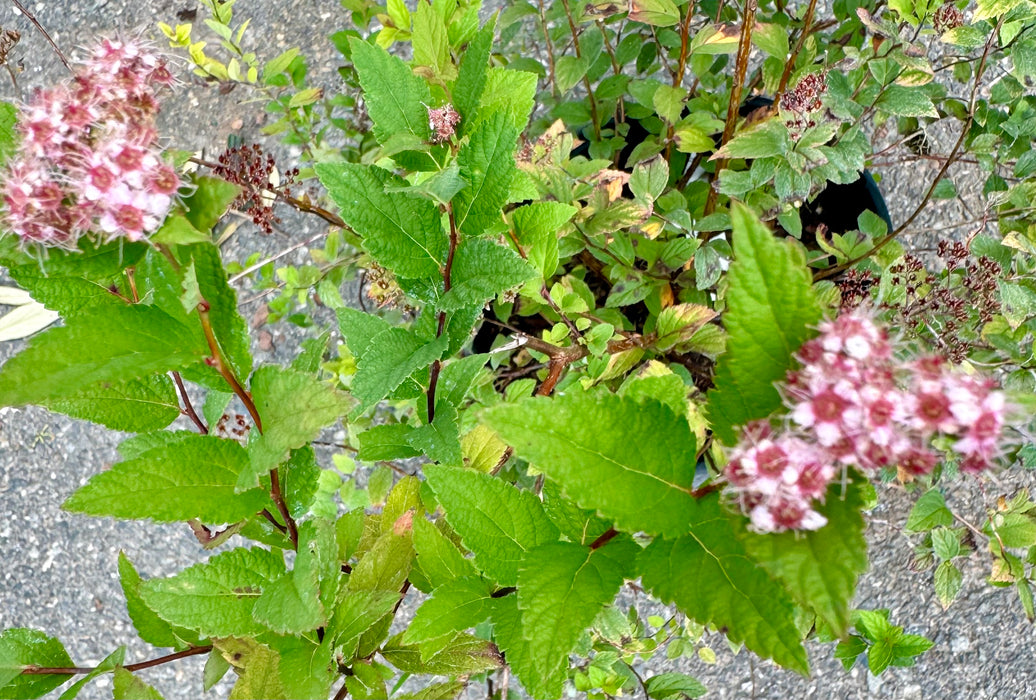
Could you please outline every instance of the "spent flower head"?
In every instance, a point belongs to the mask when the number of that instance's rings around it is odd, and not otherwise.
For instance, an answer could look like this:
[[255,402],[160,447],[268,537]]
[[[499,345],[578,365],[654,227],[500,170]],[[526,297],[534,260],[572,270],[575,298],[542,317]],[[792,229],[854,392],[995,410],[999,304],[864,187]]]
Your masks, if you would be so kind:
[[73,248],[81,236],[93,232],[109,239],[121,237],[136,241],[157,229],[165,217],[181,182],[176,172],[160,158],[155,120],[158,110],[157,92],[175,82],[164,61],[143,42],[105,39],[92,49],[69,81],[37,92],[28,105],[22,106],[18,129],[22,140],[18,150],[6,166],[0,191],[6,204],[6,225],[26,243]]
[[428,108],[429,125],[433,132],[432,137],[432,143],[443,143],[453,136],[461,119],[460,115],[451,104],[448,103],[439,108]]

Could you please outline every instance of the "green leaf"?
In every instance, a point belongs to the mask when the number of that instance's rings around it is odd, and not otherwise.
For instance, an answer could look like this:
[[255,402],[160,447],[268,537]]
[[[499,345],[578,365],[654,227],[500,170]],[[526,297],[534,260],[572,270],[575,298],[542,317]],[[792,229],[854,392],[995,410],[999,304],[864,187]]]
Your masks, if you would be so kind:
[[1007,512],[998,512],[992,515],[984,530],[991,537],[995,536],[996,541],[1009,548],[1026,548],[1036,545],[1036,518],[1027,513]]
[[936,569],[934,576],[934,586],[937,597],[944,610],[948,609],[961,590],[963,582],[962,572],[950,561],[943,561]]
[[432,684],[420,690],[396,696],[397,700],[447,700],[458,697],[468,684],[466,680],[458,679],[458,680]]
[[1019,5],[1026,4],[1026,0],[979,0],[977,4],[977,10],[973,17],[973,22],[977,22],[981,20],[989,19],[1003,15],[1010,11]]
[[172,624],[194,630],[207,637],[254,636],[265,632],[267,628],[253,619],[252,612],[256,601],[264,588],[284,573],[285,569],[281,555],[258,547],[249,549],[239,548],[216,555],[206,562],[192,566],[169,578],[147,580],[140,585],[140,592],[144,603],[161,617]]
[[487,575],[503,586],[516,586],[519,567],[527,551],[541,544],[556,541],[559,532],[546,516],[540,503],[533,495],[496,478],[464,469],[428,465],[424,470],[428,482],[446,513],[446,520],[461,537],[465,545],[475,556],[475,564]]
[[946,506],[943,494],[938,489],[931,489],[921,496],[912,508],[905,525],[905,531],[910,532],[924,532],[940,526],[950,526],[954,521],[953,514]]
[[458,246],[452,267],[451,288],[440,300],[439,307],[448,310],[455,310],[470,306],[482,306],[498,294],[536,277],[536,270],[512,250],[485,239],[466,239]]
[[380,144],[384,144],[395,134],[407,132],[423,140],[428,140],[430,131],[426,104],[431,104],[431,96],[427,84],[413,73],[400,58],[391,55],[381,48],[354,37],[350,39],[351,54],[364,95],[365,104],[373,126],[373,131]]
[[26,666],[33,665],[50,668],[69,667],[75,666],[60,641],[39,631],[25,628],[12,628],[0,631],[0,697],[9,698],[36,698],[44,695],[69,680],[69,676],[56,674],[38,675],[22,675],[22,671]]
[[785,586],[798,603],[814,611],[832,630],[836,636],[845,637],[850,624],[850,606],[856,590],[857,578],[867,569],[868,561],[862,514],[863,497],[860,478],[856,478],[843,489],[842,483],[830,487],[824,503],[817,510],[828,519],[828,524],[819,530],[762,535],[747,532],[742,538],[748,553]]
[[635,3],[631,3],[628,18],[633,21],[656,26],[668,27],[680,21],[680,10],[672,0],[639,0]]
[[162,225],[149,239],[152,243],[166,246],[181,245],[189,245],[199,243],[211,243],[213,235],[198,230],[184,214],[177,213],[169,215]]
[[64,691],[59,698],[59,700],[72,700],[77,697],[80,691],[91,681],[99,676],[112,671],[123,664],[125,658],[126,646],[121,646],[106,657],[89,672],[83,676]]
[[938,118],[938,113],[932,101],[924,91],[916,87],[907,87],[899,85],[889,85],[876,103],[876,107],[892,115],[907,117],[927,117]]
[[14,152],[17,144],[17,139],[15,131],[18,113],[17,109],[12,103],[5,101],[0,101],[0,163],[5,162],[10,155]]
[[445,81],[450,81],[457,77],[456,69],[452,62],[446,24],[442,15],[431,7],[429,2],[419,2],[413,17],[413,28],[411,37],[414,65],[432,67],[434,76]]
[[563,55],[555,62],[555,75],[558,90],[562,93],[566,93],[580,81],[585,75],[589,66],[586,58],[572,55]]
[[14,406],[74,397],[102,382],[116,382],[182,368],[207,355],[208,348],[183,343],[183,339],[190,336],[186,328],[157,308],[138,305],[113,307],[83,314],[67,321],[67,326],[50,329],[34,337],[27,348],[7,362],[0,371],[0,405]]
[[325,636],[323,643],[315,643],[304,637],[282,637],[270,642],[280,656],[278,667],[279,677],[284,687],[286,696],[295,700],[326,700],[330,694],[331,685],[338,676],[337,666],[334,662],[333,646],[329,637]]
[[498,111],[480,122],[469,131],[470,138],[459,150],[457,160],[461,170],[461,175],[470,185],[458,193],[453,202],[454,217],[459,231],[467,236],[476,236],[484,233],[496,222],[502,221],[502,206],[508,203],[511,182],[516,170],[514,157],[519,131],[506,111]]
[[541,675],[540,670],[534,661],[531,652],[531,645],[525,633],[516,595],[509,595],[494,600],[495,606],[492,618],[494,640],[505,655],[508,665],[528,691],[530,686],[540,685],[544,697],[553,698],[561,695],[565,679],[559,674],[548,676]]
[[115,669],[113,683],[113,700],[163,700],[163,696],[154,688],[128,671],[120,667]]
[[708,412],[712,429],[725,444],[736,442],[735,427],[769,415],[781,407],[781,399],[774,384],[784,379],[793,362],[792,356],[811,333],[811,327],[820,320],[821,313],[805,262],[798,250],[777,239],[745,206],[735,203],[732,210],[734,261],[728,274],[727,309],[723,316],[728,336],[726,353],[721,356],[716,372],[713,390],[709,393]]
[[553,275],[557,267],[559,257],[558,234],[565,225],[577,212],[576,207],[560,202],[535,202],[512,211],[511,220],[516,237],[527,253],[529,262],[533,264],[545,279]]
[[409,436],[410,445],[428,457],[431,461],[448,466],[462,466],[463,462],[460,439],[459,417],[457,408],[446,400],[437,400],[433,422],[415,429]]
[[645,402],[605,393],[587,395],[574,392],[552,398],[539,397],[514,404],[502,404],[483,413],[483,422],[501,435],[517,452],[557,482],[580,507],[599,511],[605,517],[614,520],[617,528],[631,533],[642,531],[651,534],[683,535],[696,519],[697,503],[690,493],[696,460],[696,443],[687,421],[664,405],[650,400]]
[[215,337],[224,358],[228,360],[236,376],[240,378],[248,376],[252,370],[251,341],[247,322],[238,312],[238,301],[236,293],[229,285],[219,250],[213,243],[190,246],[190,257],[193,263],[200,294],[210,306],[208,313]]
[[113,430],[129,432],[145,432],[159,430],[167,426],[180,415],[179,401],[172,381],[168,375],[158,374],[149,377],[101,383],[72,397],[43,402],[48,409],[79,419],[99,423]]
[[686,698],[696,698],[707,694],[707,688],[693,677],[682,673],[670,672],[650,677],[645,680],[645,689],[649,698],[656,700],[682,700]]
[[638,563],[644,587],[664,603],[675,603],[680,610],[699,623],[724,627],[728,638],[736,644],[742,642],[753,652],[804,675],[808,674],[808,660],[795,624],[794,607],[784,590],[750,557],[736,535],[732,516],[722,511],[719,494],[713,493],[700,499],[689,534],[674,540],[657,537],[641,554]]
[[697,128],[690,126],[676,128],[674,135],[677,151],[685,153],[706,153],[712,151],[716,145],[711,136]]
[[407,424],[383,424],[371,427],[359,435],[359,451],[356,456],[358,460],[368,462],[387,460],[403,459],[418,456],[420,451],[411,446],[409,439],[416,429],[412,426]]
[[423,660],[420,650],[417,646],[403,645],[400,641],[401,633],[388,641],[380,652],[388,662],[406,674],[421,674],[453,676],[468,675],[499,668],[504,663],[498,650],[491,642],[460,632],[441,650],[429,658]]
[[142,581],[132,563],[124,553],[120,551],[118,562],[120,582],[127,604],[127,611],[140,639],[156,647],[169,647],[177,649],[183,649],[191,645],[199,645],[201,641],[196,632],[173,626],[161,618],[144,603],[139,591]]
[[325,625],[327,621],[321,593],[322,583],[327,589],[327,599],[333,600],[340,574],[333,528],[329,521],[307,520],[299,526],[299,546],[293,569],[266,586],[254,606],[253,617],[271,630],[280,634],[301,634]]
[[787,128],[779,119],[768,119],[745,130],[737,132],[733,138],[711,156],[710,161],[722,158],[760,158],[783,155],[793,149]]
[[360,637],[392,611],[400,599],[399,591],[375,590],[345,592],[340,598],[327,629],[325,639],[332,639],[334,647],[343,649],[343,658],[347,660],[354,658]]
[[433,524],[423,517],[413,519],[413,544],[416,554],[415,569],[419,570],[422,577],[429,584],[427,593],[456,579],[477,577],[478,573],[471,561],[464,556],[455,544],[451,541]]
[[537,678],[521,678],[523,684],[532,696],[540,698],[551,697],[550,691],[557,686],[557,679],[567,677],[569,656],[587,627],[591,625],[601,610],[613,601],[623,582],[622,565],[614,559],[608,546],[596,549],[569,542],[544,543],[529,551],[521,567],[518,577],[518,606],[522,616],[522,626],[528,637],[531,661],[540,670]]
[[258,485],[260,476],[268,472],[286,459],[290,450],[303,447],[316,437],[319,432],[345,414],[349,405],[348,398],[329,385],[320,382],[312,375],[273,365],[266,365],[256,370],[250,384],[254,402],[262,421],[262,435],[249,445],[250,465],[241,472],[237,484],[238,490],[248,490]]
[[417,610],[401,640],[405,644],[414,644],[435,639],[470,628],[489,618],[492,607],[491,591],[484,580],[476,578],[466,577],[452,580],[437,587],[432,594]]
[[288,460],[281,469],[281,487],[290,512],[295,519],[302,519],[309,511],[310,507],[313,503],[319,489],[321,469],[317,463],[312,446],[307,446],[292,451]]
[[489,70],[478,110],[478,115],[493,115],[500,110],[506,112],[514,129],[519,133],[523,131],[528,121],[534,105],[538,76],[534,73],[508,69],[495,66]]
[[458,77],[453,89],[454,107],[461,116],[460,131],[462,135],[467,133],[467,125],[474,117],[486,83],[489,61],[495,29],[496,15],[493,15],[487,23],[469,44],[463,54]]
[[379,264],[403,277],[421,278],[439,275],[444,264],[448,241],[440,219],[439,210],[432,201],[400,192],[388,194],[386,188],[407,186],[401,178],[376,166],[351,163],[316,164],[316,172],[332,199],[339,208],[342,219],[362,237],[364,247]]
[[200,232],[210,232],[240,192],[240,187],[218,177],[206,176],[198,176],[193,179],[194,191],[182,200],[186,210],[184,215],[193,227]]
[[12,278],[22,287],[31,293],[32,298],[67,318],[93,308],[107,308],[113,306],[125,306],[127,302],[109,290],[110,278],[88,279],[78,274],[70,275],[62,275],[50,270],[46,271],[41,270],[38,264],[11,267],[9,271]]
[[248,456],[244,448],[234,441],[203,435],[190,435],[171,445],[154,449],[135,459],[117,463],[107,470],[94,475],[87,483],[72,494],[62,506],[65,510],[97,516],[109,516],[127,519],[148,519],[158,522],[176,522],[197,518],[210,523],[231,523],[247,518],[273,505],[264,489],[255,488],[239,493],[234,493],[239,476],[248,466]]
[[273,649],[252,639],[234,639],[219,640],[217,647],[230,661],[238,673],[238,678],[228,697],[228,700],[251,700],[259,698],[266,700],[283,700],[287,698],[284,686],[280,680],[279,665],[279,655]]

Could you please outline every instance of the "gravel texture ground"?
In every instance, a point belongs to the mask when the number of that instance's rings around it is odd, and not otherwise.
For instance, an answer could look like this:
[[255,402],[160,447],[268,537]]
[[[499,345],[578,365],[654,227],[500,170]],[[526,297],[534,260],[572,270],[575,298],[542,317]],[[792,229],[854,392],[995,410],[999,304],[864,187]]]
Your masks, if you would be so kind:
[[[156,655],[136,638],[127,616],[116,573],[117,552],[124,551],[145,576],[168,575],[199,560],[200,548],[187,528],[89,518],[63,513],[58,506],[73,490],[114,460],[118,436],[103,428],[32,408],[0,413],[0,623],[0,627],[30,626],[59,636],[79,665],[94,664],[121,644],[129,645],[127,661],[139,661]],[[890,609],[892,621],[937,643],[914,668],[895,668],[876,679],[859,666],[848,673],[832,658],[832,647],[815,645],[810,650],[815,675],[806,680],[746,654],[732,655],[718,635],[706,639],[718,654],[717,664],[707,665],[695,657],[670,664],[660,659],[643,671],[683,670],[699,677],[710,689],[710,698],[976,698],[1036,698],[1036,644],[1032,625],[1025,622],[1013,591],[992,589],[982,580],[987,567],[979,555],[971,558],[960,600],[946,613],[937,604],[929,575],[910,572],[911,543],[898,533],[911,504],[909,497],[883,487],[882,504],[872,515],[869,533],[873,568],[861,582],[857,606]],[[309,56],[316,83],[335,89],[334,51],[322,37],[344,25],[346,12],[329,0],[255,0],[237,3],[238,14],[252,18],[251,43],[267,59],[296,44]],[[158,38],[154,21],[176,22],[176,13],[194,8],[189,0],[48,0],[26,4],[66,53],[114,30]],[[189,77],[163,109],[164,136],[174,147],[219,151],[233,130],[254,138],[262,121],[261,106],[239,90],[226,95]],[[0,99],[17,99],[61,76],[64,69],[40,35],[7,3],[2,3],[0,26],[18,29],[23,36],[11,59],[24,65],[15,88],[0,71]],[[242,260],[255,249],[271,255],[319,231],[314,222],[289,219],[283,233],[261,238],[242,227],[226,248],[229,258]],[[200,698],[202,659],[192,658],[146,671],[144,677],[170,699]],[[1032,474],[1009,472],[982,490],[969,481],[950,498],[977,521],[987,506],[1033,481]],[[884,189],[896,220],[902,220],[920,198],[918,173],[887,170]],[[280,326],[257,329],[256,361],[283,362],[293,357],[300,334]],[[926,245],[938,236],[940,221],[965,219],[949,206],[967,207],[955,202],[919,224]],[[84,690],[81,698],[111,697],[110,683],[104,677]],[[0,362],[12,356],[22,344],[0,343]],[[224,684],[213,692],[223,697],[229,687]],[[471,689],[470,697],[482,697],[482,689]],[[247,318],[256,310],[254,305],[243,310]],[[625,603],[638,602],[630,592]]]

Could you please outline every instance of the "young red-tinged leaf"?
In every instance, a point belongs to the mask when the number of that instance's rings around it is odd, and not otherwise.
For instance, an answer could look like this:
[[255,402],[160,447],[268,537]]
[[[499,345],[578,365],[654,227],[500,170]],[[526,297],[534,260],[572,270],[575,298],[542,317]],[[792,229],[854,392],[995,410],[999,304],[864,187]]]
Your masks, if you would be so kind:
[[751,558],[737,537],[734,519],[742,517],[723,512],[718,494],[713,493],[700,499],[689,534],[672,541],[658,537],[641,553],[638,564],[644,587],[663,602],[676,604],[680,610],[701,624],[713,624],[726,628],[728,638],[735,643],[744,642],[749,649],[764,658],[771,658],[779,664],[803,674],[808,674],[808,660],[794,621],[794,607],[786,592]]
[[736,427],[767,416],[780,408],[782,401],[774,384],[783,379],[793,363],[793,355],[812,332],[811,328],[820,320],[821,311],[801,252],[777,238],[743,205],[735,203],[732,207],[734,261],[728,274],[727,309],[723,316],[728,335],[726,352],[720,357],[714,381],[715,388],[709,393],[708,413],[713,431],[726,445],[736,442]]
[[418,609],[403,636],[401,641],[405,644],[411,645],[435,639],[471,628],[490,617],[492,606],[491,587],[481,578],[464,577],[445,583],[434,590],[431,596]]
[[127,611],[140,639],[156,647],[169,647],[181,650],[193,645],[201,644],[202,640],[196,632],[172,625],[158,616],[154,611],[145,604],[140,594],[141,578],[126,554],[120,551],[118,562],[118,568],[122,590],[126,599]]
[[669,407],[651,400],[643,402],[606,393],[587,394],[576,392],[550,398],[536,398],[495,407],[483,413],[484,423],[498,432],[521,455],[561,485],[565,493],[582,507],[598,511],[623,531],[678,536],[687,532],[698,507],[690,494],[696,460],[696,443],[686,419],[673,413]]
[[75,666],[60,641],[36,630],[24,628],[12,628],[0,631],[0,696],[10,698],[36,698],[44,695],[70,679],[68,675],[22,675],[22,670],[29,665],[51,668]]
[[453,202],[454,219],[460,232],[468,236],[476,236],[485,233],[490,226],[502,220],[502,207],[507,204],[511,181],[516,171],[514,155],[520,130],[505,111],[497,111],[471,128],[469,140],[461,148],[457,157],[462,176],[470,185],[455,196]]
[[416,76],[400,58],[391,55],[383,49],[357,38],[350,39],[351,57],[355,66],[364,95],[364,100],[373,125],[373,131],[380,144],[384,144],[393,136],[400,133],[409,133],[423,141],[428,139],[430,131],[426,105],[433,103],[426,82]]
[[[541,545],[528,552],[518,576],[518,606],[521,613],[521,624],[529,644],[530,661],[539,669],[538,678],[520,678],[530,694],[538,698],[556,697],[550,691],[557,686],[557,677],[566,678],[569,655],[583,634],[604,607],[612,603],[623,582],[625,551],[613,550],[611,543],[597,549],[568,542],[555,542]],[[623,550],[638,548],[628,540],[620,544]]]
[[122,667],[114,669],[113,688],[113,700],[163,700],[163,696],[153,687]]
[[413,278],[437,277],[445,262],[448,240],[440,219],[438,207],[430,200],[397,192],[388,193],[385,188],[404,188],[407,183],[397,176],[376,166],[347,163],[317,164],[316,172],[332,199],[339,208],[341,217],[362,237],[364,247],[378,263],[402,277]]
[[254,619],[252,613],[256,601],[264,588],[283,574],[285,569],[281,555],[258,547],[249,549],[239,548],[216,555],[206,562],[192,566],[169,578],[146,580],[139,587],[143,602],[161,617],[172,624],[194,630],[206,637],[255,636],[268,630]]
[[209,523],[233,523],[251,516],[273,505],[267,493],[258,487],[239,493],[234,492],[240,475],[249,465],[247,452],[236,442],[205,435],[191,435],[167,446],[155,448],[134,459],[117,463],[108,470],[96,474],[82,487],[73,493],[63,505],[64,510],[98,516],[110,516],[127,519],[148,519],[158,522],[177,522],[196,518]]
[[828,524],[819,530],[761,535],[745,531],[742,540],[749,555],[781,582],[797,603],[815,612],[819,618],[828,624],[836,636],[843,637],[847,634],[850,622],[850,606],[856,590],[857,578],[866,570],[868,563],[862,509],[861,479],[856,479],[843,490],[842,484],[832,484],[824,502],[817,510],[828,519]]
[[475,554],[475,564],[488,576],[504,587],[516,585],[519,567],[527,552],[538,545],[558,540],[559,532],[546,516],[538,499],[531,493],[522,491],[499,479],[469,470],[437,466],[425,467],[425,476],[446,514],[447,521],[461,537],[465,546]]
[[32,338],[27,348],[6,362],[0,370],[0,405],[15,406],[71,398],[105,381],[117,382],[183,368],[198,361],[207,354],[208,348],[182,341],[191,336],[183,326],[158,308],[141,305],[125,305],[89,312],[68,320],[66,326],[50,329]]
[[241,472],[237,484],[238,490],[248,490],[258,485],[259,477],[268,472],[286,459],[290,450],[301,448],[315,438],[320,430],[331,424],[346,413],[350,405],[348,397],[331,386],[320,382],[312,375],[276,366],[268,365],[259,368],[252,377],[250,385],[254,402],[262,421],[262,435],[248,446],[250,465]]

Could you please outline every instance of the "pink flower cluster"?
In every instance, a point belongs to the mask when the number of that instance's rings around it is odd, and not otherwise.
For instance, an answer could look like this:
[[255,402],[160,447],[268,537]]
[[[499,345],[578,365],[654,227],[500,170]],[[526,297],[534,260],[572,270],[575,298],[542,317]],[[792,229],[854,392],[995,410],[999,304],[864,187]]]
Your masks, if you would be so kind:
[[792,529],[819,529],[827,520],[813,508],[815,501],[822,500],[831,480],[850,466],[869,471],[893,466],[910,476],[931,473],[940,458],[931,445],[934,437],[948,438],[959,455],[961,470],[975,473],[991,467],[999,456],[1005,409],[1004,395],[988,379],[963,373],[938,355],[905,362],[896,361],[888,334],[861,312],[856,311],[820,325],[820,335],[802,345],[797,357],[802,367],[789,373],[784,386],[784,398],[791,414],[788,428],[777,435],[766,423],[750,425],[726,468],[727,479],[754,528],[764,533]]
[[154,231],[165,217],[181,182],[175,170],[160,158],[155,120],[158,110],[156,91],[173,84],[174,78],[162,60],[139,43],[105,40],[89,54],[70,81],[38,92],[29,105],[22,108],[19,123],[21,146],[4,169],[0,191],[6,204],[6,225],[24,241],[74,249],[79,237],[93,231],[108,239],[122,237],[135,241]]
[[428,108],[429,121],[429,125],[433,132],[431,137],[432,143],[443,143],[453,136],[460,121],[461,117],[451,104],[448,103],[438,109]]

